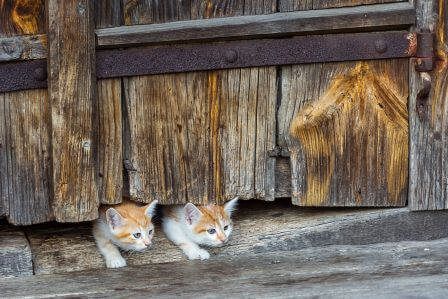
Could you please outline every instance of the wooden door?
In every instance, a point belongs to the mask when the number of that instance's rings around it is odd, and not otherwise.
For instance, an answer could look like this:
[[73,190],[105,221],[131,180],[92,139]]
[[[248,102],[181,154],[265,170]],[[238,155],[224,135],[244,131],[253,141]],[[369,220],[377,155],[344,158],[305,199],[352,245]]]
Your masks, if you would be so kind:
[[[280,197],[291,197],[294,204],[302,206],[405,206],[408,199],[411,209],[439,209],[445,207],[446,175],[444,144],[444,114],[446,54],[446,6],[443,1],[420,0],[415,3],[396,0],[299,1],[293,0],[269,1],[134,1],[104,0],[92,2],[84,0],[26,2],[16,1],[0,1],[2,20],[0,43],[7,46],[0,50],[0,72],[7,63],[48,58],[48,96],[46,90],[14,91],[1,94],[0,157],[0,213],[16,224],[29,224],[49,221],[72,222],[96,219],[100,203],[120,203],[123,193],[142,203],[157,199],[164,205],[191,202],[200,204],[219,203],[237,196],[246,199],[273,200]],[[417,97],[424,74],[415,71],[412,48],[415,35],[409,34],[409,51],[401,56],[386,56],[391,46],[375,40],[375,54],[371,56],[328,55],[338,49],[337,44],[302,51],[316,52],[314,58],[297,63],[293,55],[287,59],[277,59],[275,52],[252,64],[240,62],[241,57],[226,53],[224,67],[219,68],[220,57],[208,56],[210,67],[197,57],[190,58],[202,62],[184,69],[171,65],[172,69],[164,71],[126,69],[117,76],[108,73],[113,64],[103,64],[110,48],[152,52],[167,49],[209,48],[240,40],[283,42],[296,36],[311,36],[317,40],[347,32],[355,41],[360,32],[412,32],[415,26],[437,31],[438,40],[436,69],[431,73],[432,87],[429,97],[423,104],[425,118],[418,115],[414,107],[423,103]],[[439,14],[438,20],[425,17],[429,10]],[[48,25],[43,19],[48,14]]]

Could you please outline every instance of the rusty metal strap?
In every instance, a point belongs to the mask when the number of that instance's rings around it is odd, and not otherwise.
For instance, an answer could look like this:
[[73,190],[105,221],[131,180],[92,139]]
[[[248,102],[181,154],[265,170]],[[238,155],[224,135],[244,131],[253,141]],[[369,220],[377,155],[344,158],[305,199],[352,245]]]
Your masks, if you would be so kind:
[[[96,74],[98,78],[106,78],[206,70],[281,65],[308,63],[346,61],[375,59],[404,58],[414,56],[416,49],[415,35],[406,31],[385,32],[322,35],[300,36],[291,38],[273,39],[247,40],[147,47],[131,48],[120,50],[102,50],[97,52],[96,60],[97,66]],[[45,60],[0,64],[0,92],[47,87],[42,79],[42,68],[45,68]]]

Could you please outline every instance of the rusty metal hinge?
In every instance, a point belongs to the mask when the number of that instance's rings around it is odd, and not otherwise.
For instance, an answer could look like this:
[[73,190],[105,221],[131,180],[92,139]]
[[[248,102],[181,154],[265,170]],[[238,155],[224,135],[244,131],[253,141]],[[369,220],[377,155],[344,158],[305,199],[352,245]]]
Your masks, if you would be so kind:
[[421,72],[428,72],[433,70],[435,62],[435,34],[428,29],[424,29],[416,33],[417,38],[417,42],[416,57],[417,58],[415,67],[416,71]]

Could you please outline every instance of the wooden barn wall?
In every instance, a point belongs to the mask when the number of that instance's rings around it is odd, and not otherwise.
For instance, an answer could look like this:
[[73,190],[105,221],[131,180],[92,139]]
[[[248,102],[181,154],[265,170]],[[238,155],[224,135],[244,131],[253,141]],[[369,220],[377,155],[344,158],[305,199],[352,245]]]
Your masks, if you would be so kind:
[[[235,196],[268,200],[288,195],[293,187],[293,203],[301,205],[327,205],[392,206],[404,204],[407,182],[407,145],[402,142],[408,132],[399,121],[407,121],[407,115],[400,114],[406,99],[407,84],[402,79],[407,71],[406,63],[400,60],[363,63],[376,76],[395,78],[388,87],[394,111],[400,118],[395,123],[380,115],[382,108],[367,106],[378,116],[369,118],[356,138],[363,141],[363,146],[344,144],[341,152],[323,153],[323,145],[315,152],[304,152],[297,141],[288,137],[287,131],[295,113],[310,103],[321,101],[325,92],[341,74],[352,74],[356,68],[356,63],[337,63],[225,70],[101,80],[97,81],[97,117],[98,137],[95,142],[97,163],[94,177],[99,203],[120,203],[123,191],[139,201],[158,199],[163,203],[182,203],[188,200],[196,203],[221,202]],[[0,215],[6,216],[12,224],[30,224],[48,221],[55,218],[53,191],[54,161],[52,157],[50,101],[46,90],[31,90],[0,94]],[[269,0],[163,1],[99,0],[94,2],[95,27],[99,28],[243,15],[266,14],[282,11],[304,10],[402,1],[394,0]],[[45,0],[0,0],[0,37],[46,33]],[[98,202],[87,206],[77,205],[79,216],[76,221],[92,219]],[[292,153],[292,172],[287,158],[269,156],[276,145]],[[56,207],[59,221],[74,221],[72,215],[65,220],[64,201],[60,196],[61,201]],[[374,174],[362,180],[363,171],[356,172],[358,165],[362,169],[374,169]],[[398,136],[399,145],[394,153],[386,144]],[[334,149],[341,144],[333,137],[327,140]],[[359,115],[347,113],[345,119],[349,124]],[[372,178],[379,185],[369,189],[365,183]],[[313,178],[324,180],[327,187],[314,184]],[[386,175],[397,166],[397,178]],[[319,189],[317,198],[306,194]],[[374,144],[375,150],[366,150],[368,144]],[[396,135],[386,135],[391,127]],[[329,133],[322,131],[313,137]],[[331,175],[331,167],[338,169]],[[326,126],[334,125],[328,119]],[[350,152],[344,146],[350,146]]]

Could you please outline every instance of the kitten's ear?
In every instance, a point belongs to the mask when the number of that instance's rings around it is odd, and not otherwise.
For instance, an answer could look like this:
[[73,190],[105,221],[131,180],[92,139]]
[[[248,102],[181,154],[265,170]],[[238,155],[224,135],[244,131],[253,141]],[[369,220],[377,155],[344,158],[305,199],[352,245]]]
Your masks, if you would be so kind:
[[235,198],[231,200],[224,205],[224,211],[230,215],[231,215],[235,208],[239,198],[237,197],[235,197]]
[[119,226],[123,224],[124,221],[123,218],[116,209],[112,208],[109,208],[106,212],[106,218],[108,223],[112,229],[114,229]]
[[144,207],[145,211],[145,215],[149,218],[152,218],[155,212],[156,207],[158,202],[156,199],[149,204],[145,206]]
[[190,225],[198,221],[200,218],[202,214],[200,210],[193,204],[191,203],[187,203],[184,207],[186,220]]

